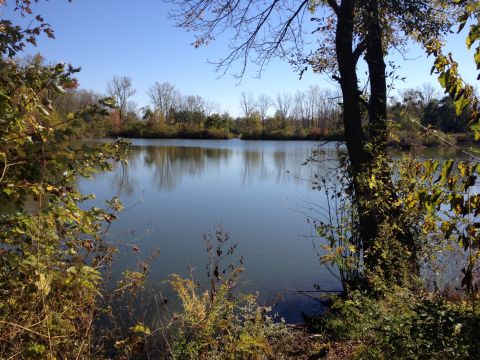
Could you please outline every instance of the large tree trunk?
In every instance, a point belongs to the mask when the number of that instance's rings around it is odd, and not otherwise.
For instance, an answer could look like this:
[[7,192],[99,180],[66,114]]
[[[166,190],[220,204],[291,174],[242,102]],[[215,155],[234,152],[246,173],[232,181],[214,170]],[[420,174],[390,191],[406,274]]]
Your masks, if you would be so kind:
[[373,270],[377,264],[377,260],[372,250],[379,235],[379,219],[375,210],[367,205],[371,196],[371,192],[365,181],[362,181],[362,177],[368,176],[373,160],[365,148],[367,137],[362,126],[362,117],[360,95],[356,70],[358,56],[354,55],[353,44],[354,4],[354,0],[344,0],[338,12],[338,19],[336,33],[336,52],[340,76],[340,81],[343,97],[343,115],[345,138],[350,161],[350,175],[352,176],[354,191],[353,199],[359,215],[360,236],[364,255],[364,262],[367,269]]
[[366,154],[364,148],[364,135],[362,127],[361,116],[360,99],[358,87],[358,80],[356,70],[356,62],[353,55],[353,33],[354,11],[354,0],[342,1],[342,5],[339,11],[336,35],[336,52],[340,76],[340,85],[342,90],[343,100],[343,114],[345,138],[351,164],[353,174],[359,174],[363,165],[366,161]]
[[[378,164],[379,159],[386,159],[387,122],[387,90],[382,31],[379,15],[378,0],[370,0],[365,4],[366,28],[367,32],[365,41],[366,53],[365,57],[369,68],[370,96],[368,107],[369,129],[362,128],[362,114],[360,92],[358,88],[357,65],[359,54],[363,52],[360,44],[354,51],[355,0],[343,0],[341,5],[337,10],[338,19],[336,33],[336,52],[343,98],[343,117],[345,138],[350,161],[350,173],[353,183],[353,201],[358,213],[359,235],[364,256],[364,264],[367,271],[372,272],[381,270],[387,280],[401,282],[405,274],[395,256],[403,254],[393,253],[396,241],[403,245],[404,249],[412,254],[409,262],[410,270],[418,274],[414,239],[409,229],[401,229],[393,233],[391,241],[381,235],[382,226],[391,227],[403,210],[392,207],[397,198],[388,165]],[[374,174],[382,184],[382,194],[379,199],[380,203],[375,203],[377,189],[371,189],[367,181]],[[385,261],[380,255],[386,249],[391,258]]]
[[386,69],[384,58],[384,53],[382,37],[382,32],[379,15],[378,0],[369,0],[366,13],[366,18],[368,23],[366,41],[366,54],[365,58],[368,65],[370,85],[370,95],[368,112],[369,116],[369,124],[370,140],[377,146],[384,147],[386,143],[387,98]]
[[[372,144],[374,155],[377,159],[386,159],[387,129],[387,92],[385,56],[381,23],[378,0],[369,0],[366,9],[367,32],[366,41],[366,54],[365,58],[369,69],[370,95],[368,108],[369,120],[369,140]],[[409,265],[411,271],[418,274],[418,266],[414,238],[412,232],[407,228],[395,231],[394,236],[395,240],[399,241],[410,254]],[[383,182],[385,193],[384,192],[385,200],[392,207],[397,198],[396,190],[393,187],[391,174],[386,163],[385,166],[381,166],[384,171],[379,180]],[[393,208],[390,212],[391,220],[395,221],[400,217],[401,209]],[[385,222],[383,213],[378,213],[379,221]],[[384,269],[390,271],[393,269]]]

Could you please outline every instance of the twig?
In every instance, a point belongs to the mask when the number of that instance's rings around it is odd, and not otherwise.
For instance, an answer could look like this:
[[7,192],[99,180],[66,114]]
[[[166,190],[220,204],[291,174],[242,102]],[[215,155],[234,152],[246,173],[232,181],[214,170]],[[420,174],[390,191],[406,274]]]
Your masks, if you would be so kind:
[[77,360],[80,358],[81,353],[83,349],[83,347],[87,338],[88,338],[88,334],[90,331],[93,320],[93,316],[90,320],[88,327],[86,331],[83,339],[80,345],[79,350],[77,354],[76,359]]
[[5,325],[10,325],[21,329],[26,331],[37,335],[45,338],[49,338],[49,336],[45,335],[31,329],[18,324],[13,323],[6,321],[4,321],[0,320],[0,323],[7,324]]
[[480,158],[469,152],[465,150],[459,146],[449,141],[430,129],[411,117],[408,117],[409,120],[414,123],[421,127],[424,130],[436,137],[441,141],[450,146],[458,150],[464,154],[479,162],[480,162]]

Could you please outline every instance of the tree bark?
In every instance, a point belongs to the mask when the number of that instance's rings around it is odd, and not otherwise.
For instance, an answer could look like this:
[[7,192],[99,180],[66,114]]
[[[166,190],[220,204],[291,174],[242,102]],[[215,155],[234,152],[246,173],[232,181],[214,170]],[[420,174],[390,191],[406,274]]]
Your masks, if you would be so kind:
[[355,12],[355,1],[344,0],[337,13],[338,19],[336,33],[336,52],[340,76],[340,81],[343,97],[343,118],[346,144],[350,162],[350,173],[352,177],[354,190],[353,200],[357,209],[359,217],[360,235],[364,257],[365,266],[369,269],[373,269],[378,261],[372,253],[372,249],[379,234],[379,219],[375,210],[368,206],[367,203],[371,197],[371,191],[361,178],[369,175],[373,160],[366,149],[367,136],[362,126],[362,116],[360,94],[356,69],[358,58],[353,49],[353,28]]
[[[365,58],[369,69],[370,92],[370,96],[368,108],[369,120],[369,139],[372,145],[375,158],[386,158],[387,132],[387,92],[385,54],[384,50],[383,37],[378,0],[368,0],[366,17],[367,21],[366,52]],[[414,237],[410,230],[407,228],[395,231],[394,235],[395,239],[401,243],[410,254],[409,265],[411,271],[418,274],[419,273]],[[391,174],[386,164],[382,169],[384,170],[379,180],[383,182],[386,200],[391,207],[397,199],[397,195],[393,185]],[[402,210],[394,208],[390,213],[394,222],[399,217]],[[384,222],[385,215],[381,212],[376,215],[379,221]],[[372,258],[372,262],[376,261]]]
[[365,58],[368,66],[370,83],[369,116],[369,123],[370,139],[378,146],[384,147],[386,144],[386,132],[387,128],[386,124],[387,116],[387,95],[386,72],[386,67],[384,59],[384,53],[382,37],[382,31],[380,21],[378,0],[369,0],[367,7],[367,12],[366,16],[368,24],[367,28],[366,45],[366,54]]
[[354,0],[344,0],[338,12],[338,19],[336,33],[336,52],[340,76],[339,82],[342,90],[343,100],[343,114],[344,128],[346,143],[350,159],[353,174],[359,174],[363,165],[366,161],[366,154],[364,148],[364,133],[362,128],[361,117],[360,99],[358,87],[358,80],[356,70],[356,61],[354,58],[352,49],[353,45]]

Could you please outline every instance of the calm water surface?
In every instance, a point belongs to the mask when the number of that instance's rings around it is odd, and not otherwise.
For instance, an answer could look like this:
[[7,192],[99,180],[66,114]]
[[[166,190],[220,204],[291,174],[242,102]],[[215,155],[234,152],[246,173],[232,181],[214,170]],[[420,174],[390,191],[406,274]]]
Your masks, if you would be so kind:
[[[237,243],[236,257],[243,256],[245,270],[241,286],[244,292],[260,292],[260,302],[270,304],[281,298],[275,308],[288,321],[301,321],[300,311],[313,312],[320,310],[318,303],[294,290],[314,290],[315,283],[325,290],[340,290],[340,285],[336,277],[320,265],[313,246],[319,244],[313,225],[307,222],[308,204],[325,205],[325,194],[312,189],[311,180],[315,174],[335,170],[337,150],[335,142],[322,146],[321,162],[314,165],[302,165],[319,143],[296,141],[243,141],[235,140],[134,140],[127,168],[118,166],[114,172],[98,174],[95,178],[81,181],[80,189],[84,192],[97,194],[97,205],[117,194],[127,208],[109,231],[109,240],[120,244],[121,253],[114,267],[114,274],[118,277],[122,269],[134,267],[138,259],[131,249],[134,244],[139,248],[142,256],[147,257],[159,248],[160,255],[151,267],[151,282],[163,282],[173,273],[188,275],[188,267],[194,268],[194,276],[201,281],[205,279],[206,254],[203,234],[220,224],[230,235],[233,243]],[[435,152],[434,157],[444,157]]]
[[275,307],[287,320],[296,321],[301,318],[297,308],[308,311],[317,310],[318,305],[306,296],[298,294],[293,290],[312,290],[315,283],[327,290],[339,290],[340,286],[336,278],[321,266],[313,250],[314,228],[307,221],[304,212],[308,202],[321,203],[325,201],[323,193],[312,189],[311,179],[315,173],[335,166],[336,146],[332,143],[322,147],[324,161],[318,169],[311,165],[302,165],[318,143],[313,142],[243,141],[235,140],[134,140],[128,167],[117,167],[116,172],[98,174],[95,178],[81,181],[80,189],[84,192],[97,194],[97,204],[118,194],[126,209],[109,232],[109,240],[125,244],[114,268],[118,274],[122,269],[135,266],[137,259],[131,250],[133,243],[140,248],[142,256],[148,256],[158,247],[160,255],[151,267],[151,281],[164,281],[171,273],[188,274],[188,267],[195,268],[194,275],[200,279],[205,279],[206,250],[202,235],[218,225],[231,235],[232,243],[238,243],[236,254],[244,257],[245,272],[242,277],[242,291],[260,292],[260,302],[271,303],[282,294],[285,299]]

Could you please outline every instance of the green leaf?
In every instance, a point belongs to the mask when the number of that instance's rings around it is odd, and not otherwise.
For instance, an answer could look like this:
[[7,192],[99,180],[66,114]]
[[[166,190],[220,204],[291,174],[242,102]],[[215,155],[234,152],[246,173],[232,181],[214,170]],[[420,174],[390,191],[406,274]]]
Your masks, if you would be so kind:
[[140,333],[148,335],[152,334],[151,333],[150,329],[142,324],[143,323],[138,323],[138,324],[130,328],[131,331],[135,333]]
[[472,25],[470,28],[470,30],[467,38],[466,41],[467,48],[470,49],[474,42],[480,39],[480,25]]
[[45,353],[46,351],[47,350],[45,345],[35,343],[33,344],[28,346],[25,352],[27,356],[32,357],[36,357]]
[[46,108],[42,105],[38,105],[38,108],[41,114],[43,114],[45,116],[49,116],[50,114]]
[[474,136],[476,141],[480,140],[480,123],[477,123],[472,125],[471,124],[470,128],[473,132],[474,130]]
[[58,84],[54,84],[54,89],[60,94],[65,94],[67,93],[65,89],[60,85]]
[[476,52],[475,50],[474,58],[477,68],[477,70],[480,70],[480,47],[477,47]]
[[437,183],[440,182],[441,184],[445,184],[446,183],[451,172],[453,167],[454,161],[455,160],[447,160],[443,165],[441,170],[441,174],[440,175],[435,182]]
[[423,164],[423,165],[425,169],[425,173],[422,177],[423,180],[428,177],[432,176],[437,170],[439,165],[439,161],[437,160],[426,160]]
[[3,191],[3,193],[9,196],[13,194],[14,192],[14,190],[10,188],[4,188]]
[[434,203],[430,201],[427,201],[424,203],[426,208],[428,212],[432,213],[435,209],[435,205]]
[[463,111],[471,102],[471,100],[470,99],[465,97],[466,96],[461,96],[459,99],[454,101],[454,103],[456,111],[456,115],[459,116],[463,113]]
[[445,89],[446,88],[447,78],[448,75],[445,73],[441,73],[441,74],[438,78],[438,80],[440,84],[441,87]]

